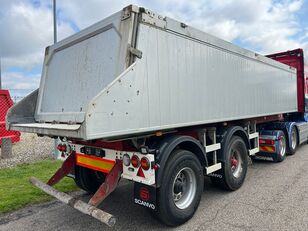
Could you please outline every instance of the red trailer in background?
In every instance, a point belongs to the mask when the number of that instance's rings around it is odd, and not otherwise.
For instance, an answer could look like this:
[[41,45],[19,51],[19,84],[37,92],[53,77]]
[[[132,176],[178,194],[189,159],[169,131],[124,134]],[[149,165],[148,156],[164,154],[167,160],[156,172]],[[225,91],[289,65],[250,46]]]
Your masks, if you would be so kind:
[[304,54],[303,49],[294,49],[296,50],[285,51],[287,52],[282,52],[274,54],[266,55],[270,58],[290,66],[296,68],[297,70],[297,84],[298,112],[304,113],[308,108],[307,88],[308,86],[308,75],[305,71],[304,62]]
[[2,143],[2,138],[11,138],[12,142],[14,143],[19,141],[20,139],[20,132],[16,131],[10,131],[6,130],[5,121],[6,114],[9,108],[13,106],[13,102],[11,98],[8,90],[0,90],[0,146]]
[[306,85],[305,90],[305,96],[307,101],[308,95],[308,66],[306,66],[305,69],[305,83],[306,83],[305,87]]

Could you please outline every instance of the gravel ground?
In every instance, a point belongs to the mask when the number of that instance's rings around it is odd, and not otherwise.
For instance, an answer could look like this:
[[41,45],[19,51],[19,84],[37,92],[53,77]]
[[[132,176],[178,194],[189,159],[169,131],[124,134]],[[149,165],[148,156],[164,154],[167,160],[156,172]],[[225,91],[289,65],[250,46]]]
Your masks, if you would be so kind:
[[20,142],[14,143],[12,149],[13,157],[9,159],[0,159],[0,169],[2,168],[13,167],[21,163],[28,163],[43,159],[51,158],[54,146],[54,140],[50,138],[46,137],[39,137],[35,134],[27,133],[22,133]]

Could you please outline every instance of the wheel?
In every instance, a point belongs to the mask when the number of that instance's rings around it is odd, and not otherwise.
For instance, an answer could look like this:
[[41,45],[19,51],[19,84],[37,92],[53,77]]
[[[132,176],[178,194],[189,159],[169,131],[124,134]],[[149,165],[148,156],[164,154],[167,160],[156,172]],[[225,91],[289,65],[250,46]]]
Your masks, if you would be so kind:
[[291,145],[290,145],[288,154],[291,155],[295,154],[296,151],[298,146],[298,137],[297,130],[295,126],[293,126],[291,132]]
[[286,149],[287,145],[286,138],[284,132],[282,132],[279,138],[279,152],[277,153],[277,157],[273,160],[276,162],[281,162],[285,159],[286,155]]
[[100,186],[105,180],[106,174],[104,173],[76,165],[75,168],[75,182],[78,187],[88,192],[89,193],[94,194]]
[[197,157],[192,152],[184,150],[175,150],[171,155],[165,168],[165,177],[160,187],[157,191],[157,209],[154,215],[164,223],[170,226],[176,226],[184,223],[192,217],[198,206],[203,192],[204,182],[203,169]]
[[222,163],[222,168],[217,175],[221,176],[220,178],[216,177],[211,177],[212,183],[217,186],[224,189],[233,191],[241,187],[245,179],[247,171],[248,163],[248,154],[247,149],[245,143],[242,138],[238,136],[234,136],[226,146],[223,150],[223,154],[226,163]]

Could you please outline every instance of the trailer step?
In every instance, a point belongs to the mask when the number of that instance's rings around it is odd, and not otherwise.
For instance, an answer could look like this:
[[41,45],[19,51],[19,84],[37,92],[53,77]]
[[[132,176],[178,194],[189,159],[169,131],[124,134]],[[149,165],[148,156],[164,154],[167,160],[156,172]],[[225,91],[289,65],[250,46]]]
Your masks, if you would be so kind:
[[116,222],[116,218],[112,215],[95,207],[80,200],[78,200],[67,194],[56,190],[50,186],[42,182],[36,178],[31,176],[30,181],[33,185],[37,187],[46,193],[54,197],[64,203],[74,208],[83,213],[91,216],[105,224],[109,226],[110,227],[114,226]]
[[206,172],[206,175],[208,175],[216,171],[221,169],[222,167],[221,163],[216,163],[218,164],[215,164],[205,168]]

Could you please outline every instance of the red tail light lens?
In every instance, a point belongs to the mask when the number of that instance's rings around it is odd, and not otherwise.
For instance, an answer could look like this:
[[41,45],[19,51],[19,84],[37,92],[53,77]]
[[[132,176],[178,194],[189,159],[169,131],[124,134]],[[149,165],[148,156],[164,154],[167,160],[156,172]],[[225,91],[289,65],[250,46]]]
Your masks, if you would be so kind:
[[139,167],[140,163],[140,161],[138,157],[139,156],[133,155],[131,159],[131,162],[132,166],[136,168]]
[[67,150],[67,146],[64,144],[59,144],[57,147],[57,149],[61,152],[66,152]]
[[144,156],[141,160],[141,165],[142,169],[147,170],[150,168],[150,164],[149,160],[145,157]]
[[275,140],[266,140],[260,139],[259,142],[259,144],[275,145],[273,144],[275,144]]

